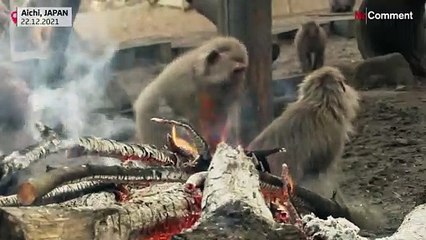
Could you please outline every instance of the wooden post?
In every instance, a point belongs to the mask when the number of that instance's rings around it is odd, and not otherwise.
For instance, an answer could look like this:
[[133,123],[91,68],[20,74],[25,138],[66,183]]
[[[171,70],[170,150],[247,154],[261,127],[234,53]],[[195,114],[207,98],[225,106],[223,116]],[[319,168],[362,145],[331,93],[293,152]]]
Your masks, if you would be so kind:
[[220,0],[217,23],[218,31],[223,35],[227,35],[235,37],[241,40],[247,47],[249,54],[249,67],[247,73],[247,93],[245,97],[241,102],[241,111],[239,118],[239,130],[238,137],[241,144],[246,145],[265,127],[273,120],[272,95],[271,89],[272,75],[272,48],[272,36],[271,32],[272,28],[272,21],[271,0]]
[[[69,40],[73,27],[57,27],[52,29],[52,33],[50,41],[50,54],[45,66],[41,67],[46,69],[40,73],[44,75],[40,77],[46,79],[48,83],[53,83],[58,84],[55,82],[62,78],[62,73],[66,65],[65,52],[68,46]],[[81,0],[65,0],[52,2],[52,0],[46,0],[42,1],[38,0],[38,7],[72,7],[72,23],[74,23],[75,18],[80,6]]]

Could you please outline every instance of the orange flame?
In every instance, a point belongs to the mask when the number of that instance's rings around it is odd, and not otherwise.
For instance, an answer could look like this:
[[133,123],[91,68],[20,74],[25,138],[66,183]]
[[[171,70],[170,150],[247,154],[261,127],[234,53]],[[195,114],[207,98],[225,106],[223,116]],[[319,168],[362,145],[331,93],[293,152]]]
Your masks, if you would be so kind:
[[175,145],[183,149],[192,155],[197,156],[198,154],[196,147],[195,147],[185,140],[177,136],[177,133],[175,125],[173,125],[172,128],[172,139]]
[[289,195],[292,196],[294,193],[294,181],[291,176],[292,175],[288,174],[286,179],[287,181],[287,186]]
[[289,172],[289,168],[285,162],[282,166],[282,171],[281,176],[283,183],[286,183],[287,185],[288,186],[284,186],[284,190],[288,192],[289,195],[293,195],[294,191],[294,182]]

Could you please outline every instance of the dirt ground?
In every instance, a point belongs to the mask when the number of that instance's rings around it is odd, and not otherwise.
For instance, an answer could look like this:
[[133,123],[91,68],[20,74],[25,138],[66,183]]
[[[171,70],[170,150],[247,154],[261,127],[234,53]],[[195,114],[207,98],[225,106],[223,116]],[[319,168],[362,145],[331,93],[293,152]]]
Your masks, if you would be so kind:
[[417,92],[372,91],[363,93],[362,111],[357,122],[357,134],[352,138],[351,143],[347,145],[342,164],[344,178],[341,181],[340,186],[346,198],[356,199],[368,205],[382,210],[387,222],[382,228],[372,232],[380,235],[393,233],[400,224],[404,215],[408,213],[415,206],[426,202],[426,164],[425,160],[426,146],[426,95],[424,90]]
[[[386,222],[382,227],[368,232],[372,235],[379,236],[392,234],[400,224],[404,216],[415,206],[426,202],[426,90],[416,92],[372,91],[363,93],[362,110],[356,123],[357,133],[346,147],[342,162],[342,178],[340,182],[340,189],[345,197],[360,202],[378,209],[382,209]],[[101,12],[94,16],[82,16],[76,19],[76,30],[92,34],[88,34],[83,38],[98,41],[111,37],[118,42],[128,39],[129,35],[142,37],[149,32],[161,32],[167,35],[182,34],[182,28],[190,28],[189,32],[207,26],[207,31],[215,28],[204,19],[204,22],[194,21],[201,18],[191,12],[183,19],[176,19],[174,11],[178,14],[179,10],[173,11],[166,21],[159,21],[162,17],[164,9],[159,8],[151,9],[149,16],[141,13],[139,8],[129,8],[127,14],[132,11],[140,17],[132,19],[132,24],[121,21],[108,21],[111,17],[112,12]],[[329,40],[326,51],[326,65],[332,65],[344,63],[354,64],[361,59],[354,39],[347,39],[333,36]],[[291,75],[300,72],[294,49],[291,39],[281,42],[281,57],[273,64],[274,70],[274,75]],[[110,31],[104,35],[92,30],[101,26],[110,29],[120,29],[120,31]],[[169,31],[163,30],[162,25],[173,26]],[[128,82],[137,77],[127,76]],[[126,19],[123,12],[118,18]],[[110,24],[96,24],[98,22],[107,22]],[[131,25],[139,26],[137,31]],[[94,24],[84,24],[89,21]]]
[[[357,134],[351,138],[351,142],[347,146],[341,163],[342,173],[339,182],[344,198],[371,208],[375,211],[379,210],[384,218],[384,224],[376,229],[365,232],[366,235],[375,236],[384,236],[392,234],[399,226],[405,215],[415,206],[426,202],[426,90],[421,91],[401,92],[386,90],[362,92],[362,110],[356,123]],[[329,40],[326,51],[326,65],[333,65],[345,63],[354,65],[361,60],[355,40],[332,36]],[[282,75],[299,73],[300,69],[291,40],[281,42],[281,56],[274,64],[274,74]]]

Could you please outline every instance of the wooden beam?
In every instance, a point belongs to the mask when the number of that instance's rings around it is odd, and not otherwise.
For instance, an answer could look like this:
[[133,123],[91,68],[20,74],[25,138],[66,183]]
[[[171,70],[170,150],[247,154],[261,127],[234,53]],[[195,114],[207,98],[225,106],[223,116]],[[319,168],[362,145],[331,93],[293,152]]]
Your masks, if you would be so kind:
[[245,97],[241,102],[241,108],[238,136],[239,142],[244,145],[248,144],[255,136],[262,129],[272,121],[273,115],[271,86],[272,78],[272,70],[271,66],[272,62],[272,38],[271,34],[272,26],[272,21],[271,0],[221,0],[219,4],[218,19],[217,29],[221,34],[235,37],[241,40],[247,47],[249,55],[249,67],[247,73],[247,93]]
[[[49,56],[48,61],[45,62],[46,66],[41,67],[46,70],[41,72],[46,76],[39,76],[42,78],[46,79],[48,83],[53,83],[57,81],[62,78],[62,73],[66,65],[65,54],[64,54],[68,46],[69,40],[73,27],[58,27],[52,29],[52,33],[50,41],[50,52]],[[66,0],[58,1],[52,4],[52,0],[37,0],[37,7],[72,7],[72,23],[74,23],[75,18],[80,6],[81,0]]]

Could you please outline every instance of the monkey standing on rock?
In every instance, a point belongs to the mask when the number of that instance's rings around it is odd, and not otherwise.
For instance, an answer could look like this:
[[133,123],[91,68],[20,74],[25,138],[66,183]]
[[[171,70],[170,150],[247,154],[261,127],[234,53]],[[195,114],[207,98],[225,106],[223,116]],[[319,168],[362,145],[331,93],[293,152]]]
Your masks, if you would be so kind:
[[324,62],[324,54],[326,43],[327,35],[323,28],[313,21],[308,21],[301,26],[298,30],[295,36],[294,41],[297,53],[301,66],[303,72],[309,72],[319,68],[323,66]]
[[133,105],[136,119],[136,139],[142,143],[163,146],[166,142],[166,133],[170,133],[170,127],[160,125],[151,121],[151,117],[160,117],[183,120],[189,123],[204,136],[213,149],[220,140],[220,135],[224,128],[230,107],[239,98],[245,78],[245,74],[248,63],[248,57],[246,47],[237,39],[230,37],[217,37],[186,53],[169,64],[141,93]]
[[307,179],[309,175],[316,175],[327,170],[330,165],[342,155],[344,144],[352,130],[352,122],[356,116],[359,106],[359,95],[353,88],[346,84],[343,76],[337,68],[327,66],[317,70],[306,76],[300,85],[297,101],[288,105],[287,109],[255,138],[250,144],[247,150],[259,150],[285,146],[287,152],[273,155],[268,160],[272,174],[279,175],[283,163],[287,163],[296,182]]

